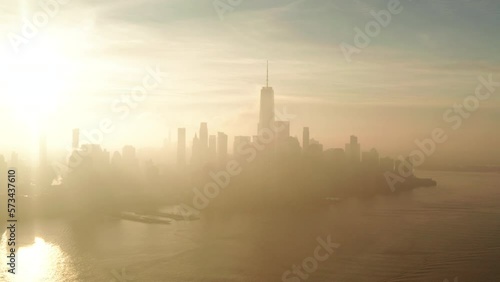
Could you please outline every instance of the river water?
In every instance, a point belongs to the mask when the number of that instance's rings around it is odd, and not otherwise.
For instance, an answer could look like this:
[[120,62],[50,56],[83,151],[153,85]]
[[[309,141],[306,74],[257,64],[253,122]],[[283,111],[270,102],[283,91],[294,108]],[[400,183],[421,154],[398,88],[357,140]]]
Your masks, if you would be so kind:
[[[19,248],[15,275],[7,273],[8,231],[3,232],[0,242],[1,281],[179,281],[228,281],[251,282],[282,281],[283,273],[296,265],[301,267],[302,276],[291,274],[284,277],[292,281],[348,282],[353,281],[432,281],[488,282],[500,281],[500,174],[440,172],[420,172],[418,176],[434,178],[438,183],[437,187],[417,189],[413,191],[364,199],[346,199],[336,204],[308,208],[300,211],[258,211],[239,213],[214,213],[203,215],[200,220],[169,225],[155,225],[97,216],[89,219],[52,219],[27,223],[19,222],[16,229]],[[321,240],[340,244],[324,261],[317,261],[310,273],[303,269],[303,262],[312,259]]]

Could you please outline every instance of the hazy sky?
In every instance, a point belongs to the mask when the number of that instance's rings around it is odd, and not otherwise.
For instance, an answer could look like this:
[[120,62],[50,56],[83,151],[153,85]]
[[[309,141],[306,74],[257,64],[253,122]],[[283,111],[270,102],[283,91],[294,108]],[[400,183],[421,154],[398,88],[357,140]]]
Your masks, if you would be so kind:
[[[500,2],[492,0],[401,0],[401,9],[360,54],[353,54],[351,63],[346,60],[339,46],[343,42],[354,45],[355,27],[363,28],[374,19],[370,12],[386,9],[388,1],[311,0],[307,1],[275,0],[243,0],[220,18],[211,0],[67,0],[35,35],[18,46],[19,52],[13,52],[12,35],[23,36],[23,17],[32,21],[34,13],[44,11],[35,1],[3,1],[0,5],[0,32],[3,36],[0,46],[0,131],[0,147],[4,151],[29,149],[36,152],[39,131],[45,131],[50,148],[69,146],[72,128],[77,127],[88,131],[98,128],[100,121],[109,117],[116,126],[113,132],[105,135],[103,146],[120,149],[125,144],[155,146],[159,147],[170,131],[174,140],[177,127],[186,127],[190,139],[201,121],[208,122],[210,135],[222,130],[230,135],[254,135],[257,127],[259,91],[265,83],[265,61],[270,61],[270,84],[275,89],[277,109],[297,115],[292,121],[292,135],[300,135],[302,126],[311,126],[311,137],[319,140],[327,147],[342,147],[351,134],[358,135],[364,150],[376,147],[384,154],[410,153],[415,139],[428,137],[434,128],[443,127],[451,138],[439,149],[442,154],[460,154],[464,159],[490,163],[500,159],[500,89],[487,100],[455,132],[442,116],[449,108],[473,93],[478,83],[478,76],[493,74],[493,81],[500,81]],[[157,67],[165,74],[159,87],[149,91],[146,98],[124,118],[112,110],[113,102],[142,84],[148,68]]]

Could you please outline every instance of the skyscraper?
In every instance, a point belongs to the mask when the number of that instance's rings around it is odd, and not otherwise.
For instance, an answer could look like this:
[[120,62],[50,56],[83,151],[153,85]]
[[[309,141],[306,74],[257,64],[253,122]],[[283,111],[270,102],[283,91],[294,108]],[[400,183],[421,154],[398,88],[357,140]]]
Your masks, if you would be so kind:
[[269,69],[267,63],[267,71],[266,86],[262,88],[261,92],[260,101],[260,113],[258,129],[259,134],[263,128],[271,129],[274,121],[274,91],[272,87],[269,87]]
[[186,161],[186,129],[184,128],[178,128],[178,132],[177,151],[177,165],[182,166],[184,166]]
[[201,156],[201,146],[200,141],[196,133],[195,135],[192,142],[192,151],[190,164],[193,165],[200,165],[202,161]]
[[373,149],[367,152],[362,152],[361,157],[362,155],[361,161],[363,168],[369,170],[373,170],[378,169],[380,161],[379,155],[376,149],[373,148]]
[[338,167],[343,167],[344,166],[346,161],[346,157],[344,149],[340,148],[333,148],[326,151],[325,152],[325,153],[327,160],[332,162],[333,164],[334,165]]
[[308,149],[310,141],[309,131],[309,127],[304,127],[303,130],[303,144],[302,142],[303,151],[306,151]]
[[202,122],[200,125],[200,130],[199,137],[201,150],[204,152],[208,149],[208,127],[206,122]]
[[288,121],[275,121],[274,124],[275,133],[275,137],[278,142],[282,142],[286,140],[287,140],[288,137],[290,137],[290,122]]
[[381,158],[379,162],[380,164],[380,168],[383,172],[390,171],[394,171],[394,161],[392,158],[388,157],[383,157],[385,158]]
[[[100,145],[96,144],[84,144],[77,150],[73,151],[69,161],[69,166],[73,169],[83,169],[83,171],[87,171],[92,170],[99,171],[104,169],[106,162],[104,153]],[[126,147],[133,148],[134,154],[135,156],[135,149],[131,146],[126,146],[122,149],[126,151]]]
[[127,145],[122,148],[122,157],[123,163],[127,166],[132,166],[136,164],[137,162],[136,152],[136,148],[130,145]]
[[228,136],[222,132],[218,132],[217,141],[217,154],[219,163],[225,163],[227,159],[228,147]]
[[116,169],[117,169],[121,168],[122,164],[122,158],[120,152],[116,151],[115,151],[111,159],[111,166]]
[[351,164],[356,164],[360,163],[361,159],[361,150],[359,142],[358,144],[358,139],[356,136],[352,135],[350,138],[350,143],[346,144],[345,147],[346,155]]
[[249,136],[235,136],[234,142],[233,145],[233,153],[234,157],[238,158],[240,157],[242,152],[241,152],[245,147],[246,146],[251,143],[251,137]]
[[208,148],[208,141],[209,143],[208,136],[208,127],[206,122],[202,122],[200,125],[199,137],[198,148],[199,159],[200,163],[204,163],[208,161],[209,157]]

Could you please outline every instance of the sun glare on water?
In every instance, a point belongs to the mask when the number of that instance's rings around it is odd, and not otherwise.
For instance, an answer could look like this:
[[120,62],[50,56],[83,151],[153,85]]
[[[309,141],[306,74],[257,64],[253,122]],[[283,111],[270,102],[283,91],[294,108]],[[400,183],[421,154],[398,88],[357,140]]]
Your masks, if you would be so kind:
[[[0,281],[20,281],[25,282],[48,281],[72,281],[72,279],[68,280],[64,280],[62,273],[67,276],[75,273],[74,269],[67,263],[67,257],[60,247],[47,242],[39,237],[35,237],[33,243],[18,248],[17,253],[17,258],[15,268],[15,274],[5,272],[0,275]],[[3,265],[7,265],[7,255],[9,255],[8,248],[0,251],[3,258]],[[7,231],[1,237],[0,243],[1,241],[7,247]]]

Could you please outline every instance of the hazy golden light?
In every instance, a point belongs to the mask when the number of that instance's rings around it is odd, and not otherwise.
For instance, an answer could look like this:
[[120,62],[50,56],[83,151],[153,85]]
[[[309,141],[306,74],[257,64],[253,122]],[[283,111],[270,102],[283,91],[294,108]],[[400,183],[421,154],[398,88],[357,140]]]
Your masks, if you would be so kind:
[[20,248],[18,253],[19,257],[23,258],[22,264],[24,265],[22,272],[19,272],[19,275],[23,277],[23,280],[28,281],[35,281],[43,277],[51,277],[46,275],[55,269],[52,260],[53,257],[61,257],[61,251],[59,247],[47,243],[42,239],[37,237],[34,244],[30,246]]
[[[67,259],[66,256],[60,247],[46,242],[41,238],[35,237],[33,244],[17,248],[17,256],[16,275],[6,275],[7,281],[28,281],[32,282],[37,281],[47,281],[52,278],[58,277],[59,281],[63,281],[63,279],[60,275],[65,271],[61,271],[61,267],[65,268],[70,266],[65,264]],[[7,246],[7,238],[8,232],[4,232],[0,241],[1,241],[2,245]],[[0,253],[5,261],[8,253],[5,248]]]
[[0,69],[0,76],[3,81],[2,98],[17,118],[17,119],[33,129],[39,129],[43,127],[49,116],[56,112],[64,95],[68,88],[68,82],[65,78],[68,64],[68,58],[53,49],[46,47],[39,47],[27,50],[17,56],[12,56],[7,58],[4,67]]

